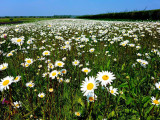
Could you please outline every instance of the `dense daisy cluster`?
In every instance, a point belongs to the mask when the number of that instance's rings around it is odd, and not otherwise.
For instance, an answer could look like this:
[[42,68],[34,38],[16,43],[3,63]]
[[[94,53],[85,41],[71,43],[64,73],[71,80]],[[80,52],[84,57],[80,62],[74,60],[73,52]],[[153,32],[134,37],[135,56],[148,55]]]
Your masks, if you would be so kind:
[[[159,95],[160,85],[159,81],[160,75],[160,49],[159,36],[160,22],[125,22],[101,21],[66,19],[57,19],[18,25],[4,26],[0,27],[0,89],[3,106],[0,108],[2,112],[0,118],[5,119],[13,118],[14,119],[71,119],[110,119],[151,119],[160,118],[159,111],[160,98]],[[131,117],[126,117],[130,115]]]

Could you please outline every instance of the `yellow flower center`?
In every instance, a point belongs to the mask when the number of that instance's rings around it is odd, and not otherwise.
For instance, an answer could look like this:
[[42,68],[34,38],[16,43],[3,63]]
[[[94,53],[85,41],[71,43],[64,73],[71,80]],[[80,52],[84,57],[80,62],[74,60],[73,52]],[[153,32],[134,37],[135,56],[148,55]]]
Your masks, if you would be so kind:
[[160,86],[159,87],[160,89]]
[[74,63],[77,64],[77,62]]
[[153,103],[158,104],[159,104],[159,101],[158,100],[154,100]]
[[6,80],[3,82],[3,86],[4,86],[8,85],[9,81],[10,80]]
[[52,76],[56,76],[56,72],[54,72],[53,71]]
[[110,91],[113,95],[114,91],[113,90]]
[[80,116],[80,113],[78,112],[75,114],[78,116]]
[[11,56],[13,54],[9,53],[8,56]]
[[14,105],[17,107],[19,107],[19,104]]
[[21,39],[17,39],[17,42],[21,42],[22,40]]
[[65,69],[63,72],[62,70],[62,73],[66,73]]
[[7,67],[5,65],[3,68],[2,66],[2,70],[6,69]]
[[93,83],[89,83],[87,86],[87,90],[92,90],[94,86],[94,84]]
[[102,78],[104,80],[108,80],[109,78],[109,76],[105,75],[103,75]]
[[48,52],[43,53],[46,55],[48,55]]
[[40,95],[41,98],[43,98],[43,95]]
[[56,65],[61,66],[62,66],[62,63],[59,63]]
[[27,85],[30,87],[32,87],[32,84]]
[[50,91],[48,92],[53,92],[53,88],[52,88],[48,90]]
[[93,97],[89,97],[89,101],[93,101],[95,99]]
[[84,69],[84,72],[88,72],[87,68],[85,71]]
[[30,65],[28,64],[24,65],[27,67]]
[[15,80],[18,80],[19,77],[16,77]]
[[27,63],[31,63],[31,60],[27,60]]

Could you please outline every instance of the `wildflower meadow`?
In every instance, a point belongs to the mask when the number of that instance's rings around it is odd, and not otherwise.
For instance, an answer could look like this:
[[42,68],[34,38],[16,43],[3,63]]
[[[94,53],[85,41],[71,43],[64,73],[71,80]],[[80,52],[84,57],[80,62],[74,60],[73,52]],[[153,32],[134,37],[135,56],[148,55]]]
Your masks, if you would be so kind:
[[6,25],[0,26],[0,96],[1,100],[0,107],[0,120],[84,120],[156,120],[160,119],[160,33],[160,22],[131,22],[84,20],[76,19],[53,19],[55,20],[50,20],[14,25]]

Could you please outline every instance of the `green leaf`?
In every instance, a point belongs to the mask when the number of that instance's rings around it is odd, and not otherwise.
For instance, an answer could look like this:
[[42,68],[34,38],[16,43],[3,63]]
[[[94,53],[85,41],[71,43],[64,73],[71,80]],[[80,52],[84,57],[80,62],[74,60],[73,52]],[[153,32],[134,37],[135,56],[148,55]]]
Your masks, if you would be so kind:
[[113,110],[110,114],[109,112],[109,116],[108,114],[109,118],[114,117],[115,113]]
[[122,87],[127,87],[128,89],[128,82],[124,82],[126,83],[121,83],[123,84],[119,85],[120,89]]
[[101,120],[103,119],[103,116],[102,115],[98,115],[98,119]]
[[127,105],[129,105],[133,100],[130,96],[126,102]]
[[110,60],[108,60],[107,65],[107,69],[111,68],[110,67]]
[[147,116],[147,115],[154,107],[154,105],[153,105],[145,112],[145,116]]
[[122,66],[121,70],[124,70],[125,64],[125,62]]

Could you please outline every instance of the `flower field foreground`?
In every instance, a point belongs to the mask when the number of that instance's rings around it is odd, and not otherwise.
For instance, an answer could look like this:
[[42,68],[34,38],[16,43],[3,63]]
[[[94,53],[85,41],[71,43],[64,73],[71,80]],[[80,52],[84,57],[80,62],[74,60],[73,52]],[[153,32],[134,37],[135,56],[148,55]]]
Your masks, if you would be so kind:
[[105,119],[109,120],[135,120],[139,119],[152,120],[160,118],[160,32],[160,23],[156,22],[115,22],[67,19],[55,20],[8,26],[0,26],[0,95],[1,99],[0,110],[0,119],[3,120],[7,119],[20,120],[26,119],[61,120],[101,120]]

